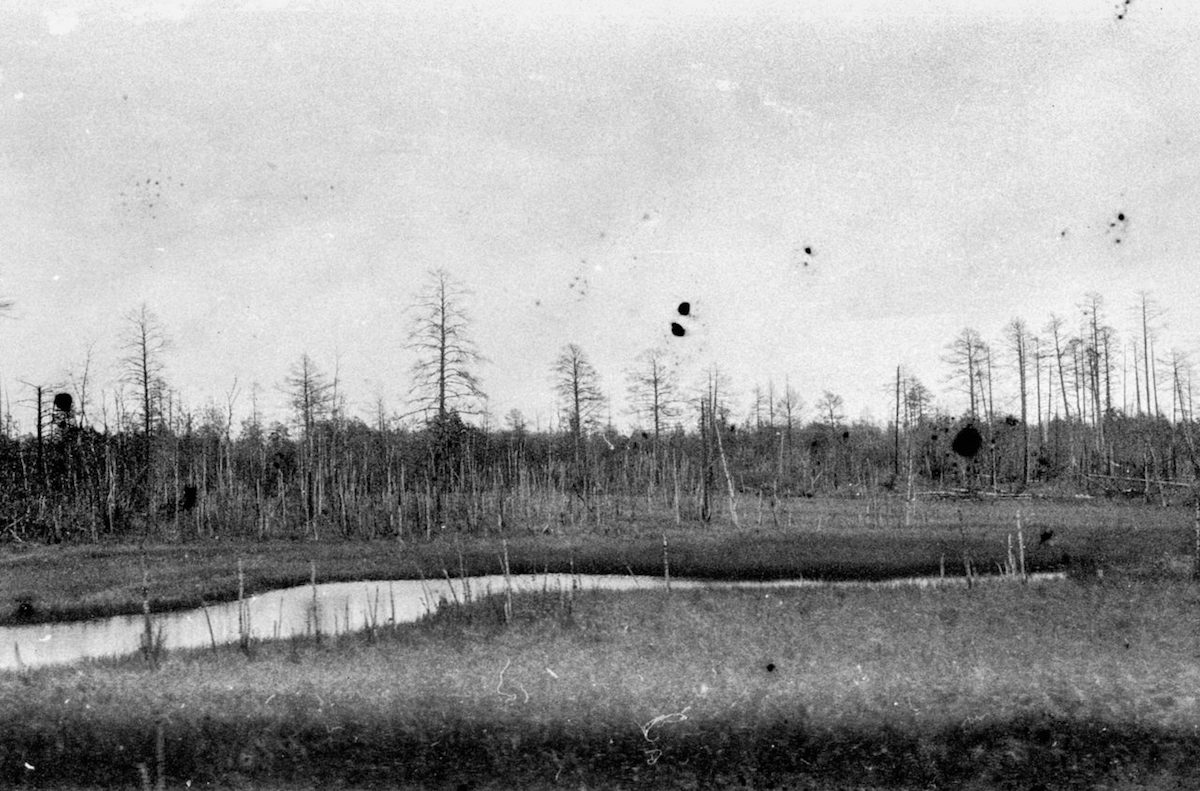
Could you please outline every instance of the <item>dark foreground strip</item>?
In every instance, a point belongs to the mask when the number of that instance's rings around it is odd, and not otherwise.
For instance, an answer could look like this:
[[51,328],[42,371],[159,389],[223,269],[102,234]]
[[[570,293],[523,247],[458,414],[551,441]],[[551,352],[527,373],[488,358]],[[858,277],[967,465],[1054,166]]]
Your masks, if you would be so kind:
[[[1194,733],[1099,721],[1034,716],[926,730],[922,727],[863,727],[825,730],[786,720],[762,723],[748,717],[734,722],[677,722],[651,732],[651,743],[632,722],[601,723],[565,720],[550,724],[518,719],[502,722],[438,720],[413,729],[413,717],[323,720],[314,714],[297,712],[270,720],[244,721],[175,718],[164,725],[168,786],[260,783],[393,787],[403,785],[446,788],[588,786],[643,788],[710,787],[847,787],[947,788],[968,786],[1021,789],[1091,788],[1101,783],[1137,785],[1149,778],[1171,778],[1182,787],[1200,787],[1200,738]],[[0,723],[0,787],[138,786],[138,763],[155,766],[154,723],[71,717],[44,727],[29,727],[6,715]]]

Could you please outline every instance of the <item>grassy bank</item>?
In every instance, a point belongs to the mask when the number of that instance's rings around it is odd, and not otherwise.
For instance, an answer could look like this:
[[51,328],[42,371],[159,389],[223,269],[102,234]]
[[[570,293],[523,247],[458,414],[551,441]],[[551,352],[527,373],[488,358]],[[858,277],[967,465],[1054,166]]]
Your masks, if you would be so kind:
[[132,660],[0,676],[0,783],[41,787],[137,785],[139,762],[154,772],[156,723],[162,722],[165,768],[171,785],[315,787],[576,788],[812,787],[977,788],[1194,787],[1200,782],[1200,669],[1194,615],[1200,592],[1185,582],[1097,582],[960,589],[726,591],[518,597],[513,622],[504,625],[498,601],[446,609],[416,625],[321,642],[259,644],[248,658],[234,651],[173,655],[155,672]]
[[[644,515],[634,520],[616,520],[597,530],[462,537],[450,529],[428,541],[208,542],[152,545],[145,550],[154,611],[197,607],[202,602],[227,601],[236,597],[238,560],[243,562],[248,593],[307,583],[313,561],[321,582],[498,573],[502,538],[506,543],[513,572],[556,571],[662,574],[662,536],[667,535],[672,575],[711,579],[766,579],[802,576],[817,579],[873,579],[939,573],[962,574],[964,548],[978,571],[989,574],[1007,559],[1007,539],[1015,530],[1018,509],[1023,515],[1030,570],[1081,568],[1150,569],[1190,551],[1190,514],[1183,511],[1111,503],[1028,501],[919,503],[908,514],[899,499],[875,498],[860,500],[799,500],[788,504],[788,522],[776,525],[769,512],[744,503],[739,530],[724,522],[678,527],[669,518]],[[56,546],[5,545],[0,551],[0,624],[72,619],[142,611],[142,550],[136,544]]]
[[[770,518],[755,520],[753,510],[744,513],[742,530],[723,524],[676,527],[672,521],[645,516],[592,531],[462,537],[451,530],[426,541],[210,541],[145,547],[152,610],[175,610],[236,598],[239,560],[244,565],[247,593],[307,583],[313,561],[320,580],[409,579],[424,575],[497,574],[503,538],[514,574],[573,569],[581,573],[662,574],[662,537],[666,534],[672,574],[716,580],[797,577],[828,580],[876,580],[915,575],[961,574],[964,549],[977,570],[992,574],[1007,558],[1007,540],[1015,531],[1017,510],[1023,511],[1029,570],[1114,568],[1152,570],[1166,559],[1184,557],[1190,548],[1190,516],[1182,511],[1103,503],[997,502],[921,503],[906,517],[899,499],[874,498],[869,501],[800,501],[790,504],[791,525],[774,526]],[[60,546],[5,545],[0,551],[0,625],[138,613],[142,608],[142,549],[135,545],[82,545]]]

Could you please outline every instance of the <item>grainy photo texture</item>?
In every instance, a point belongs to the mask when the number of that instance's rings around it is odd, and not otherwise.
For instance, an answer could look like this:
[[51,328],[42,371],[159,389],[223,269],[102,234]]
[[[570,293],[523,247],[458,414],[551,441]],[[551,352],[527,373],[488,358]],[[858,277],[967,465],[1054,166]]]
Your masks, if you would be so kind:
[[7,0],[0,9],[0,786],[51,789],[1171,789],[1200,787],[1200,450],[1194,407],[1200,304],[1200,10],[1181,0],[749,0],[418,2],[306,0]]

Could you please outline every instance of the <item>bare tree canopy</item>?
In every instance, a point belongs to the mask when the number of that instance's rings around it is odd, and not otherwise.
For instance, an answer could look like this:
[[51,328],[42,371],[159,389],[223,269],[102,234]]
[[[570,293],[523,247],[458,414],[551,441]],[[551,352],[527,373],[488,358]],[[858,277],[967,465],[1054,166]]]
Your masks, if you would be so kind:
[[790,381],[786,379],[782,393],[776,400],[776,406],[783,419],[787,435],[790,439],[795,424],[799,421],[805,405],[798,392],[791,386]]
[[411,305],[413,316],[409,342],[405,347],[418,355],[411,369],[413,379],[409,394],[415,409],[429,417],[443,420],[451,411],[463,414],[480,414],[486,397],[473,369],[485,360],[469,336],[470,319],[463,305],[470,292],[444,268],[429,271],[427,284]]
[[298,425],[304,432],[306,437],[310,437],[315,424],[327,416],[333,401],[333,384],[306,353],[292,366],[285,381],[286,391]]
[[979,332],[972,328],[964,328],[948,347],[944,361],[953,366],[949,379],[959,385],[963,393],[968,396],[970,419],[978,419],[980,402],[986,402],[984,384],[989,349]]
[[678,417],[682,412],[679,394],[677,363],[662,349],[650,349],[639,355],[636,366],[627,372],[628,393],[631,412],[652,431],[657,442],[667,422]]
[[1022,446],[1021,477],[1022,485],[1028,485],[1030,478],[1030,448],[1028,422],[1028,389],[1027,378],[1029,333],[1025,320],[1014,317],[1005,328],[1018,378],[1021,418]]
[[169,347],[169,341],[162,323],[144,302],[139,308],[125,315],[126,326],[121,338],[121,351],[122,381],[135,388],[138,396],[142,428],[146,435],[151,435],[155,420],[161,420],[163,395],[166,391],[164,353]]
[[826,390],[814,406],[822,420],[827,419],[830,426],[838,426],[846,419],[843,412],[844,404],[844,399],[839,395],[830,391]]
[[601,426],[601,414],[606,403],[606,399],[601,389],[599,376],[580,347],[573,343],[563,348],[553,367],[555,390],[560,399],[564,422],[578,443],[584,433],[597,429]]

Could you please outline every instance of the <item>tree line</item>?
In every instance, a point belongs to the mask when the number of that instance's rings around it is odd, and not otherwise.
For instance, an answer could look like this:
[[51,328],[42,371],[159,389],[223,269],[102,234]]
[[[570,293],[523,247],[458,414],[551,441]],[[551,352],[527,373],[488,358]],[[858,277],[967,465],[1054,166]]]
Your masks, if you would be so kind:
[[305,354],[292,365],[283,384],[292,414],[287,421],[266,421],[252,393],[250,414],[235,427],[236,381],[223,404],[188,411],[167,383],[164,359],[170,337],[147,306],[126,316],[121,365],[125,396],[92,406],[86,371],[70,390],[36,387],[36,430],[18,435],[7,418],[0,436],[0,529],[5,540],[185,539],[224,536],[267,538],[428,538],[443,532],[554,531],[582,526],[612,529],[647,518],[679,525],[709,521],[790,520],[790,498],[820,495],[858,496],[890,491],[909,499],[933,492],[1104,492],[1165,503],[1196,481],[1190,364],[1184,354],[1157,352],[1161,314],[1145,294],[1137,304],[1138,332],[1122,338],[1108,322],[1101,297],[1087,294],[1072,322],[1053,315],[1037,334],[1016,318],[994,343],[967,327],[944,350],[948,382],[961,392],[966,408],[953,413],[937,403],[930,389],[898,365],[886,388],[891,413],[886,424],[846,419],[842,397],[826,390],[809,409],[790,381],[753,386],[749,403],[740,403],[727,376],[711,367],[699,386],[685,387],[677,363],[666,350],[649,349],[632,361],[625,375],[626,403],[636,429],[617,430],[608,393],[581,345],[568,343],[550,366],[560,411],[556,427],[534,431],[517,409],[492,426],[477,369],[485,359],[471,338],[466,289],[448,271],[435,269],[413,303],[409,412],[396,417],[380,407],[372,420],[349,414],[341,382]]

